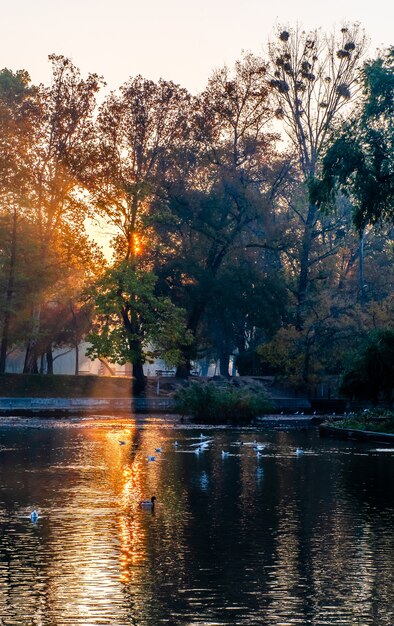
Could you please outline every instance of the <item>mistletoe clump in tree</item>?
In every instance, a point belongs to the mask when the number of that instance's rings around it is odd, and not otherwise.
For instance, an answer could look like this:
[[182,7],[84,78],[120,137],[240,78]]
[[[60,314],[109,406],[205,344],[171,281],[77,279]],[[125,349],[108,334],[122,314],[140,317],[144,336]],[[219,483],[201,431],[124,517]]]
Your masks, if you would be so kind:
[[339,292],[337,277],[341,272],[341,260],[339,256],[345,239],[350,240],[351,223],[346,203],[338,201],[336,213],[323,211],[315,192],[323,161],[333,130],[342,120],[342,115],[349,110],[360,91],[360,64],[366,43],[365,36],[358,25],[344,26],[338,33],[326,34],[319,29],[308,32],[298,28],[280,28],[275,39],[269,45],[270,67],[269,83],[276,96],[276,116],[281,122],[293,153],[293,188],[287,203],[287,209],[292,225],[288,246],[283,251],[288,271],[290,289],[294,296],[294,308],[288,315],[289,322],[272,341],[272,357],[276,355],[275,342],[280,347],[285,340],[297,356],[296,375],[307,385],[311,384],[313,353],[318,351],[319,338],[326,334],[327,319],[334,325],[338,310],[337,299],[343,305],[344,299]]
[[316,263],[316,255],[319,248],[319,221],[321,217],[318,205],[310,191],[318,174],[333,126],[342,110],[351,102],[358,90],[358,66],[365,47],[365,37],[356,24],[352,27],[343,27],[339,34],[326,35],[318,30],[307,32],[298,29],[280,29],[276,40],[270,44],[269,51],[271,62],[270,86],[275,90],[277,101],[276,116],[281,119],[293,149],[299,172],[299,176],[306,195],[305,206],[297,212],[301,222],[300,231],[298,269],[298,282],[296,290],[297,306],[297,328],[301,330],[307,312],[311,266]]

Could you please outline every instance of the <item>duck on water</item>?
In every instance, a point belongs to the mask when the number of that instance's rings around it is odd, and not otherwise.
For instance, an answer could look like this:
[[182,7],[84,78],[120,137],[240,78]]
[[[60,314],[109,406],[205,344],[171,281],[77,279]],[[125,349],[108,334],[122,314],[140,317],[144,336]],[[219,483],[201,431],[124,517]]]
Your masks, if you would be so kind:
[[154,509],[156,498],[156,496],[152,496],[150,500],[143,500],[139,501],[139,506],[140,508],[149,509]]

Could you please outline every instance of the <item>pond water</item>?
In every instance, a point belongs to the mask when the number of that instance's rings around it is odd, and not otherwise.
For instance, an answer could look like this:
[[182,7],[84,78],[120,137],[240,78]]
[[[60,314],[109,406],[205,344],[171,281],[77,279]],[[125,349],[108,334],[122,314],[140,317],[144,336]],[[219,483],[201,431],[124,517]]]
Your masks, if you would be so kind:
[[[394,450],[386,447],[318,438],[317,430],[212,429],[165,423],[162,419],[142,420],[89,419],[70,422],[16,422],[0,429],[0,625],[9,626],[91,626],[107,624],[112,626],[199,625],[240,625],[278,626],[299,625],[392,626],[394,622]],[[154,510],[139,508],[138,501],[156,494],[157,500]],[[209,441],[201,452],[195,452],[201,434]],[[37,509],[40,517],[35,523],[30,520],[30,511]]]

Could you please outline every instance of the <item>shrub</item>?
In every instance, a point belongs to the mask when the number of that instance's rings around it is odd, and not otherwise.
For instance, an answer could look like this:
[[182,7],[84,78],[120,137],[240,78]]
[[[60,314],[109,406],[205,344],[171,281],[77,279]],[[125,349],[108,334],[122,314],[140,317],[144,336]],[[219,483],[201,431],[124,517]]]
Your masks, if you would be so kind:
[[354,355],[342,377],[339,392],[349,397],[371,400],[375,406],[381,396],[392,405],[392,395],[394,376],[394,331],[390,330],[377,330],[370,333],[365,343],[359,352]]
[[333,425],[339,428],[346,428],[356,430],[363,430],[377,432],[394,434],[394,412],[384,409],[373,409],[371,410],[366,410],[361,413],[359,413],[347,416],[343,420],[335,422]]
[[248,390],[234,389],[230,387],[223,389],[217,387],[211,383],[204,384],[194,383],[189,386],[181,389],[175,394],[176,410],[182,414],[187,414],[197,420],[209,423],[249,423],[254,417],[273,411],[273,406],[265,394],[261,393],[253,393]]

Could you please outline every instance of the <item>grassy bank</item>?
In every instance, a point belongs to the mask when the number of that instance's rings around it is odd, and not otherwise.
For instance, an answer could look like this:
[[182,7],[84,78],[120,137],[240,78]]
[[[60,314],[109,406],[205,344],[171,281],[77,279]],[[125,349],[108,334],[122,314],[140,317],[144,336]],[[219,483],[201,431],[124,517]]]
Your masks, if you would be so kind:
[[329,425],[338,428],[376,432],[388,434],[394,434],[394,412],[386,410],[375,409],[356,414],[350,415],[341,420]]
[[0,376],[0,397],[52,397],[67,398],[71,397],[114,398],[126,398],[130,397],[131,391],[131,380],[126,378],[120,378],[101,376],[46,375],[32,374],[5,374]]

